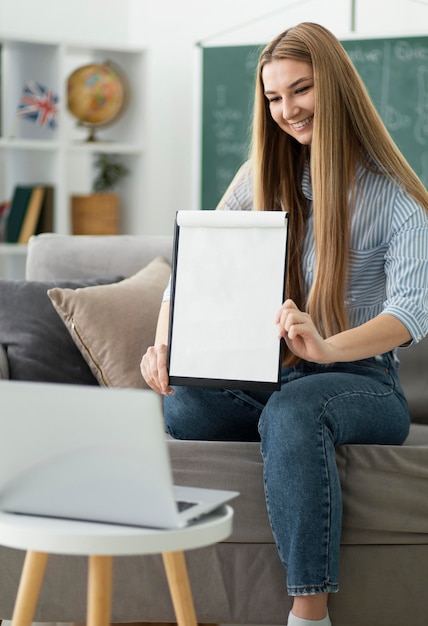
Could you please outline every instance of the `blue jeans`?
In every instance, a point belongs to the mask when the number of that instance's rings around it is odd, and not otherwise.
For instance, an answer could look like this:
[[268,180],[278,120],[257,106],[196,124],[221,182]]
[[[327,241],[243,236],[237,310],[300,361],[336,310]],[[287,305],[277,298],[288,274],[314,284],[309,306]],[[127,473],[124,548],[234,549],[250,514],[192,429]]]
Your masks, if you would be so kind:
[[236,391],[193,387],[175,387],[175,394],[165,398],[165,417],[167,430],[175,439],[261,441],[267,509],[274,537],[280,557],[287,571],[287,586],[289,595],[305,595],[338,592],[338,569],[342,514],[342,496],[334,448],[343,444],[402,444],[408,434],[410,421],[407,404],[398,380],[396,363],[391,353],[359,362],[320,365],[304,362],[296,366],[282,369],[282,389],[273,393]]

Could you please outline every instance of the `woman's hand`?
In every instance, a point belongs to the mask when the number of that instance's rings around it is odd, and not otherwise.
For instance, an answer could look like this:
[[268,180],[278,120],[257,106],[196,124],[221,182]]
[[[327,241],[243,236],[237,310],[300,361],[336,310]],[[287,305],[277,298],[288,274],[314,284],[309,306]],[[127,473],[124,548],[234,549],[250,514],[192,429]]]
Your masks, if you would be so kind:
[[297,356],[308,361],[318,363],[329,363],[333,360],[329,345],[321,336],[317,330],[309,314],[299,310],[295,303],[291,300],[286,300],[278,312],[276,319],[279,331],[279,337],[284,339],[289,349]]
[[279,310],[276,319],[279,329],[279,337],[284,339],[290,350],[297,356],[307,361],[325,364],[336,362],[355,361],[368,358],[385,353],[409,342],[413,339],[409,331],[399,319],[389,314],[381,314],[359,326],[338,333],[326,339],[321,338],[311,318],[307,313],[300,311],[292,300],[286,300]]
[[142,358],[140,365],[141,374],[148,385],[155,391],[163,395],[171,395],[174,393],[172,388],[169,385],[169,378],[167,368],[167,346],[163,344],[162,345],[149,347]]

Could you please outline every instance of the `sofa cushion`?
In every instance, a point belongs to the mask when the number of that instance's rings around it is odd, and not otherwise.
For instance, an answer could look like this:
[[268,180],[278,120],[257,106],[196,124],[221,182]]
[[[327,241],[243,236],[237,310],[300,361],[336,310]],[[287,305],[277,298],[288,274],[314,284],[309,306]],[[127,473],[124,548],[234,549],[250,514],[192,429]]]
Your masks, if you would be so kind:
[[[428,544],[428,499],[426,495],[428,487],[428,425],[411,425],[412,445],[397,446],[389,445],[346,445],[338,447],[336,456],[343,493],[343,516],[342,545],[357,544]],[[263,462],[259,442],[230,442],[177,440],[168,438],[168,446],[176,484],[187,486],[236,490],[241,495],[233,501],[234,517],[233,533],[225,542],[254,544],[274,542],[266,510],[263,475]]]
[[109,276],[117,274],[128,277],[137,272],[155,258],[161,256],[171,263],[173,243],[172,236],[152,235],[141,235],[83,236],[67,235],[55,233],[42,233],[31,238],[28,244],[26,270],[26,278],[33,280],[44,280],[76,278],[90,278],[94,276]]
[[55,287],[66,287],[71,290],[79,287],[109,283],[121,277],[112,278],[58,281],[27,281],[5,280],[0,281],[0,342],[7,353],[10,379],[51,382],[85,384],[98,384],[55,311],[47,294],[48,289]]
[[157,257],[139,272],[117,284],[71,290],[66,288],[52,288],[48,293],[54,306],[66,325],[74,341],[100,384],[105,386],[142,388],[147,387],[140,373],[140,360],[149,345],[153,344],[158,315],[163,293],[170,275],[170,266],[162,257]]

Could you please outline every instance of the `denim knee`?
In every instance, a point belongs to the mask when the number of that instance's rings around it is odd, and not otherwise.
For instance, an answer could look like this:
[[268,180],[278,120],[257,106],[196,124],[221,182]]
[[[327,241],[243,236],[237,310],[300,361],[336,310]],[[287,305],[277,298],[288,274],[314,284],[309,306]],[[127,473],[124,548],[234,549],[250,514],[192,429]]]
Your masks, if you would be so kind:
[[173,437],[179,439],[221,441],[254,441],[259,439],[257,427],[260,414],[263,406],[252,398],[244,393],[215,388],[174,386],[174,394],[164,398],[164,413],[166,430]]
[[195,393],[193,388],[181,387],[174,387],[174,394],[164,397],[164,416],[166,431],[173,437],[177,439],[188,439],[194,440],[203,439],[205,438],[200,436],[198,424],[202,421],[197,419],[198,415],[203,416],[203,406],[201,406],[197,393]]

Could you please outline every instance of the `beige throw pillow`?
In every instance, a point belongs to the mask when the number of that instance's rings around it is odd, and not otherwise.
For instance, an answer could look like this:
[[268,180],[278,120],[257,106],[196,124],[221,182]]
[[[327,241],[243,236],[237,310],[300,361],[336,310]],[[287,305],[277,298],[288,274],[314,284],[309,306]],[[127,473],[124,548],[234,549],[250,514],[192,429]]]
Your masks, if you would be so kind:
[[143,388],[147,386],[140,373],[140,361],[148,346],[153,344],[159,310],[163,293],[170,275],[170,266],[163,258],[157,257],[144,268],[134,275],[118,283],[100,286],[75,289],[59,288],[48,289],[48,295],[56,310],[69,330],[70,334],[99,383],[104,386]]

